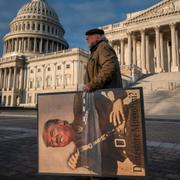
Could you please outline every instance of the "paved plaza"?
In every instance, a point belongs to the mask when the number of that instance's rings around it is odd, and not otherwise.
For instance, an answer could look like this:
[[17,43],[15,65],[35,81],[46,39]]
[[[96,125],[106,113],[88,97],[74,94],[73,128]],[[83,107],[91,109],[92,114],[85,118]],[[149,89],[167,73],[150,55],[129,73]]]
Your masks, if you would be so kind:
[[[38,174],[38,157],[37,134],[37,118],[36,111],[2,111],[1,109],[0,114],[0,180],[27,180],[57,180],[80,179],[80,177],[74,177],[48,176],[43,176]],[[180,180],[180,119],[172,119],[163,118],[165,119],[150,118],[146,119],[147,150],[148,158],[148,164],[149,176],[145,178],[119,178],[122,179],[140,179],[147,180],[145,179],[162,180],[171,179]],[[87,177],[82,179],[88,179]]]

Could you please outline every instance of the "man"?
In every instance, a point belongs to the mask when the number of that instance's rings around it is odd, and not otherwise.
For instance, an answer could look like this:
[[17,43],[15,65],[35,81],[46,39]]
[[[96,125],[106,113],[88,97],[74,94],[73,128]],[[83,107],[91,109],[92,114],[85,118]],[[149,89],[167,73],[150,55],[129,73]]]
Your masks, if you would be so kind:
[[99,89],[120,88],[122,88],[122,82],[118,60],[118,59],[114,50],[108,43],[108,42],[104,35],[104,31],[100,29],[92,29],[86,32],[86,39],[91,52],[89,60],[87,64],[87,66],[85,78],[85,84],[83,89],[85,92],[89,92],[94,91]]
[[43,138],[44,141],[47,147],[63,147],[67,146],[70,142],[74,140],[74,131],[73,129],[67,121],[65,121],[58,119],[53,119],[48,121],[47,121],[44,127]]
[[[101,89],[119,88],[123,88],[118,59],[114,50],[108,43],[108,41],[105,37],[104,35],[104,31],[101,29],[92,29],[86,32],[86,39],[91,52],[89,60],[87,64],[87,67],[85,77],[85,84],[83,88],[84,93],[85,92],[90,92]],[[124,111],[122,110],[120,115],[124,116]],[[123,107],[123,103],[121,99],[121,107]],[[114,126],[116,126],[116,123],[114,123]],[[113,121],[116,122],[116,120]],[[120,123],[117,124],[120,125]],[[107,162],[108,164],[108,159]]]

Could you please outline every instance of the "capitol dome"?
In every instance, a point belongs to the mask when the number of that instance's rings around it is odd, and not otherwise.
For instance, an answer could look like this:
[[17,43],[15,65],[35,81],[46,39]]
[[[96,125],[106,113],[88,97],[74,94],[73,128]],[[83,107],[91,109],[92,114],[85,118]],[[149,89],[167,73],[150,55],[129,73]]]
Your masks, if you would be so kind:
[[54,9],[50,7],[46,0],[30,0],[32,1],[26,4],[18,11],[17,15],[10,24],[10,32],[4,38],[4,49],[3,56],[20,55],[32,56],[44,53],[54,52],[66,49],[69,47],[68,44],[64,38],[64,34],[65,32],[63,27],[60,22],[57,14]]
[[54,10],[55,9],[51,8],[45,0],[32,0],[32,1],[26,4],[21,8],[17,14],[17,15],[16,19],[20,18],[20,17],[25,15],[28,14],[38,14],[38,15],[46,17],[52,19],[54,21],[59,22],[59,20],[58,16]]

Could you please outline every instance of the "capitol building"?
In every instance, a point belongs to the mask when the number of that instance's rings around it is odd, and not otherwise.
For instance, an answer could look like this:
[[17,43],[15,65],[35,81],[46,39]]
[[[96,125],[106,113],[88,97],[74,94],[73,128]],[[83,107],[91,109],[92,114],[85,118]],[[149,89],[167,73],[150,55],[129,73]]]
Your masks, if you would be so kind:
[[10,32],[4,36],[4,43],[3,56],[0,60],[0,102],[1,106],[35,106],[37,103],[37,94],[40,93],[61,92],[68,91],[76,91],[82,88],[84,74],[88,58],[88,53],[84,50],[76,48],[72,49],[68,49],[69,46],[67,42],[64,38],[65,31],[62,25],[59,21],[58,15],[56,13],[49,5],[46,0],[33,0],[22,7],[10,24]]
[[180,72],[180,0],[162,0],[157,4],[147,9],[133,13],[127,14],[127,19],[121,22],[109,25],[102,27],[106,34],[106,36],[115,50],[118,56],[120,62],[121,68],[122,73],[127,75],[128,79],[131,76],[133,80],[137,80],[139,77],[139,72],[143,74],[149,74],[167,72]]
[[[89,54],[85,50],[77,48],[69,49],[68,43],[64,38],[65,31],[55,11],[49,5],[46,0],[32,0],[21,8],[10,24],[10,32],[4,36],[4,42],[3,55],[0,59],[0,102],[1,106],[20,106],[29,107],[37,105],[37,94],[41,93],[62,92],[77,91],[82,89],[83,83],[83,77],[85,72]],[[166,72],[180,72],[180,0],[162,0],[157,4],[144,10],[129,14],[124,21],[104,26],[99,28],[103,28],[110,43],[116,51],[119,61],[123,78],[124,85],[137,81],[142,75]]]

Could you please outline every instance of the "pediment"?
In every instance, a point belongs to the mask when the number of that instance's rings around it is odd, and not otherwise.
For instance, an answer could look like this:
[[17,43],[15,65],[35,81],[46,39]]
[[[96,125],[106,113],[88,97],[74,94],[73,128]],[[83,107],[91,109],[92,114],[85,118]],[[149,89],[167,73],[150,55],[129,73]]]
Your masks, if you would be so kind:
[[126,23],[136,22],[143,21],[143,20],[152,18],[166,15],[174,13],[180,11],[180,0],[166,0],[162,1],[147,9],[142,11],[143,12],[138,14],[138,15],[131,18],[127,19]]

